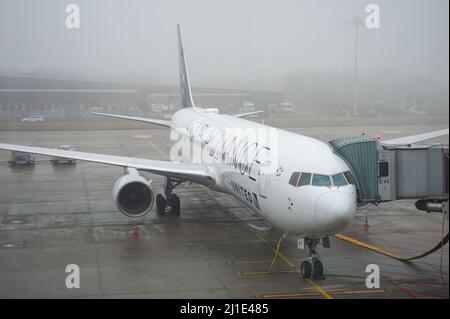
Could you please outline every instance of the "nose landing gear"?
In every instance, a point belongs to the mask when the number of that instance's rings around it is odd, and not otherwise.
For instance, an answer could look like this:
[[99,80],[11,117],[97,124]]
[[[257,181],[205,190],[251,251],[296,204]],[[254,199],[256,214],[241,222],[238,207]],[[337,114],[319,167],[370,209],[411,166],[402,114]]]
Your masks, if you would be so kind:
[[307,244],[309,251],[308,259],[301,263],[301,273],[303,278],[307,279],[311,277],[315,280],[319,280],[324,279],[324,272],[323,265],[318,254],[315,249],[320,240],[321,239],[315,238],[305,238],[305,243]]

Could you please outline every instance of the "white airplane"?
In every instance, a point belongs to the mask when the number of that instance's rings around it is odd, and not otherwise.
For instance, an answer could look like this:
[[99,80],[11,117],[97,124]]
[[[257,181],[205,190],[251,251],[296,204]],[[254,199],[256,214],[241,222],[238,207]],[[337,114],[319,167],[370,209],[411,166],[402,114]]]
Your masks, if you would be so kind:
[[[315,249],[321,240],[325,247],[330,245],[327,237],[345,229],[354,216],[357,206],[356,186],[349,167],[343,159],[337,155],[329,145],[318,140],[283,130],[272,128],[242,118],[259,112],[231,115],[219,114],[218,109],[204,109],[195,106],[191,91],[180,29],[178,24],[178,37],[180,72],[180,84],[182,108],[174,114],[170,121],[100,113],[95,114],[154,124],[170,128],[172,132],[182,138],[176,143],[181,144],[182,153],[178,161],[163,161],[36,147],[0,143],[0,149],[88,161],[124,167],[126,173],[117,180],[113,188],[113,199],[122,213],[130,217],[140,217],[148,213],[156,201],[157,213],[171,212],[178,215],[180,211],[180,198],[172,191],[181,183],[188,182],[204,185],[213,190],[229,194],[286,234],[299,236],[309,248],[309,258],[301,263],[301,270],[303,277],[323,278],[323,266]],[[271,146],[262,142],[255,142],[250,138],[243,139],[239,134],[232,135],[233,146],[220,147],[212,140],[229,129],[246,128],[272,130],[276,137]],[[164,176],[166,180],[164,194],[155,194],[148,180],[140,175],[139,170]],[[200,146],[210,158],[217,160],[194,162],[189,154],[184,154],[185,147],[189,148],[193,145]],[[395,140],[394,144],[411,143],[447,134],[449,129]],[[240,161],[242,154],[249,154],[253,144],[251,160]],[[195,123],[201,130],[195,130]]]

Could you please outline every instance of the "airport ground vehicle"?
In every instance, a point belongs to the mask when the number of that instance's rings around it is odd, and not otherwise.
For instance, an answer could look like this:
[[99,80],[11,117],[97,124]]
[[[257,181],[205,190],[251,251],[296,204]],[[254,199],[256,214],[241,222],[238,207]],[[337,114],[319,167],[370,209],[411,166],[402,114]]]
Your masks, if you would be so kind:
[[[58,157],[54,156],[50,161],[51,162],[54,164],[59,164],[57,163],[63,162],[71,164],[76,162],[76,159],[69,158],[65,157]],[[73,151],[76,149],[71,145],[61,145],[55,148],[58,150],[64,150]]]
[[29,117],[23,118],[21,121],[24,123],[30,123],[43,122],[44,120],[45,119],[41,116],[31,116]]
[[243,103],[239,110],[240,113],[253,112],[256,110],[255,104],[252,102],[243,102]]
[[22,152],[16,151],[12,151],[10,160],[8,162],[12,165],[30,165],[34,164],[35,160],[35,158],[29,153]]
[[290,113],[293,111],[293,107],[292,103],[288,102],[283,102],[278,105],[276,104],[270,104],[268,108],[270,114],[283,113]]
[[150,106],[151,111],[153,114],[158,116],[163,119],[170,119],[172,114],[173,112],[174,114],[174,106],[171,104],[167,105],[163,103],[152,103]]
[[292,103],[288,102],[281,102],[279,106],[279,110],[284,113],[289,113],[293,111],[293,107]]

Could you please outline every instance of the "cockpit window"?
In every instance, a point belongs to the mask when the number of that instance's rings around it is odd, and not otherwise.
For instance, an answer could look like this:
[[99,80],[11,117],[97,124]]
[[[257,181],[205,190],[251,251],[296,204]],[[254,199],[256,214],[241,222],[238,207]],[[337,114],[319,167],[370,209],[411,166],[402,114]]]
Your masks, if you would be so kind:
[[346,171],[345,173],[344,171],[344,175],[346,179],[349,184],[353,184],[354,185],[355,183],[352,175],[350,171]]
[[300,172],[294,172],[291,176],[289,183],[290,184],[294,186],[297,186],[300,175]]
[[317,186],[324,186],[331,187],[331,180],[329,176],[323,175],[314,174],[313,176],[312,185]]
[[337,174],[332,176],[334,185],[338,187],[347,185],[348,184],[343,174],[341,173],[342,174]]
[[301,186],[310,185],[311,179],[311,173],[302,173],[299,181],[298,186]]

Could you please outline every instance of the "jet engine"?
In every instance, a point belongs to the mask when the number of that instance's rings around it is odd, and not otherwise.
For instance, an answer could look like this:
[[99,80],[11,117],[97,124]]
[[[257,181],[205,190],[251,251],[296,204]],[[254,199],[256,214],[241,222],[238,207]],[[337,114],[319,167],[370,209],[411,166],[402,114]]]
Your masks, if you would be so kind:
[[119,210],[126,216],[135,218],[140,217],[148,213],[152,208],[154,201],[154,193],[150,185],[151,181],[146,180],[143,176],[139,175],[136,169],[132,168],[126,168],[127,175],[122,176],[115,182],[112,193],[113,198]]

